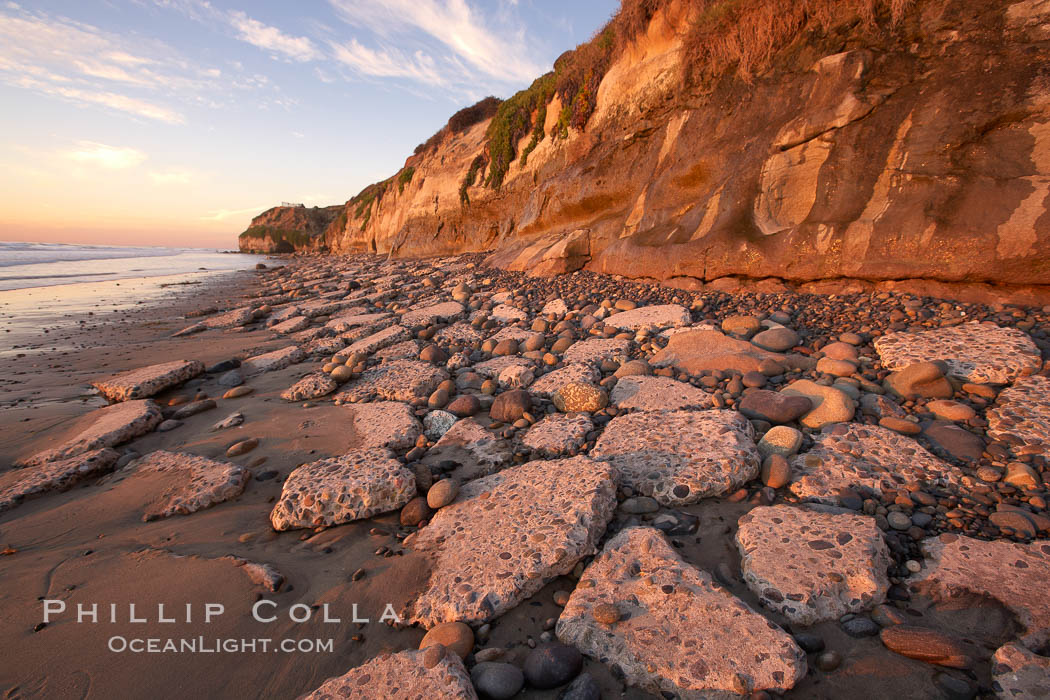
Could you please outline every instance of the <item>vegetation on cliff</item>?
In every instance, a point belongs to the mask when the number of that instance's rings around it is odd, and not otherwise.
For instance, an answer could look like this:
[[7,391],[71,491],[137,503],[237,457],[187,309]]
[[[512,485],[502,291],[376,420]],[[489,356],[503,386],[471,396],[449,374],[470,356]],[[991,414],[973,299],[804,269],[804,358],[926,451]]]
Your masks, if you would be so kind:
[[[670,4],[673,0],[622,0],[621,8],[592,39],[563,54],[555,61],[554,70],[538,78],[528,87],[499,104],[487,133],[487,149],[490,166],[484,184],[493,189],[500,189],[510,165],[517,156],[517,145],[530,130],[533,136],[520,155],[520,166],[524,166],[531,151],[547,136],[566,138],[570,128],[584,131],[596,107],[598,88],[608,69],[630,43],[646,31],[655,13]],[[733,67],[746,80],[770,64],[775,53],[811,27],[825,32],[838,23],[859,21],[866,27],[875,27],[879,12],[888,12],[890,24],[896,23],[912,0],[799,0],[795,2],[770,2],[766,0],[703,0],[694,3],[694,17],[685,29],[686,72],[692,87]],[[544,133],[547,105],[557,95],[562,107],[551,135]],[[461,201],[468,203],[465,189],[461,189]]]
[[271,248],[276,252],[289,252],[309,246],[312,242],[313,236],[309,232],[263,225],[256,225],[250,227],[238,236],[241,240],[253,239],[268,240],[273,244],[265,247]]

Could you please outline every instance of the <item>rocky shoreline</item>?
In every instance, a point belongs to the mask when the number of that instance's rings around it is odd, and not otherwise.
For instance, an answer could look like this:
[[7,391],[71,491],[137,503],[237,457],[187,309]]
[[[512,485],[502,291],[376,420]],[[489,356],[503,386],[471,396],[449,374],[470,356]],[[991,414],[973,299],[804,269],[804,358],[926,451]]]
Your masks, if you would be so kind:
[[[354,651],[269,677],[268,688],[286,696],[389,697],[412,694],[443,697],[633,697],[1036,697],[1048,691],[1050,524],[1046,443],[1050,420],[1050,307],[988,306],[885,292],[829,295],[681,290],[582,271],[546,279],[484,267],[482,254],[409,261],[360,256],[296,256],[285,267],[260,269],[244,293],[166,321],[162,354],[119,361],[116,374],[92,377],[97,391],[113,402],[24,441],[13,469],[0,473],[0,570],[53,566],[46,540],[29,545],[42,518],[86,512],[99,490],[124,493],[138,545],[213,562],[230,555],[252,573],[249,584],[306,602],[392,587],[402,592],[402,626],[344,634]],[[314,583],[312,551],[339,560],[326,587]],[[44,629],[29,633],[37,655],[55,652]],[[0,628],[3,637],[26,638],[26,625]],[[87,542],[62,532],[71,552]],[[113,542],[114,558],[139,550]],[[25,682],[6,671],[0,685]]]

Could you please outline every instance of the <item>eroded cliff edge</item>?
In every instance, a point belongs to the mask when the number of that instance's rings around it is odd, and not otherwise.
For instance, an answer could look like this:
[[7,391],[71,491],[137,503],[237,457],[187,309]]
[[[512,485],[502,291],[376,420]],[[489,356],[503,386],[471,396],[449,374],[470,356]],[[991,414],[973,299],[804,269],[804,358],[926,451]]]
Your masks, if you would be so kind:
[[[1050,285],[1050,4],[1044,0],[931,0],[880,2],[842,0],[831,16],[805,17],[801,29],[748,76],[739,64],[696,79],[695,32],[723,2],[690,3],[654,2],[643,28],[620,49],[605,70],[581,128],[572,125],[573,110],[557,92],[531,112],[525,134],[513,141],[509,160],[492,137],[505,113],[456,131],[448,128],[407,160],[401,172],[354,197],[310,249],[324,246],[334,252],[369,251],[404,257],[492,250],[491,264],[545,274],[587,269],[686,285],[735,275],[800,281],[847,277],[874,280],[909,279]],[[491,178],[502,157],[506,170]]]

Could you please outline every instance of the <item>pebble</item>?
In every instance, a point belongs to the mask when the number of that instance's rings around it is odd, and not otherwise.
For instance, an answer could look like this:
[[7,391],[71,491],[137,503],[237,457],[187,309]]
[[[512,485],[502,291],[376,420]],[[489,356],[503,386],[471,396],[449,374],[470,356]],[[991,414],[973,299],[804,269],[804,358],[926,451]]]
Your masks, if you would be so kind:
[[478,662],[471,670],[470,675],[476,690],[480,692],[482,696],[495,700],[508,700],[518,693],[524,685],[524,674],[518,667],[508,663],[489,661]]
[[565,413],[576,412],[594,413],[603,409],[608,405],[608,394],[604,390],[589,384],[578,382],[572,382],[558,389],[552,396],[552,401],[558,410]]
[[431,517],[432,511],[429,506],[425,497],[420,496],[413,499],[403,507],[400,513],[400,523],[404,526],[415,526]]
[[601,688],[598,683],[590,674],[586,673],[582,673],[559,694],[558,700],[601,700],[602,696],[601,692]]
[[427,503],[430,508],[436,510],[448,505],[453,502],[458,494],[459,489],[458,484],[454,479],[443,479],[437,482],[427,491]]
[[420,643],[419,648],[423,649],[435,645],[441,645],[464,659],[471,653],[474,645],[474,634],[471,627],[461,622],[448,622],[436,625],[426,633]]
[[907,530],[912,524],[910,517],[904,513],[897,511],[893,511],[886,514],[887,521],[892,528],[896,530]]
[[222,397],[224,399],[232,399],[250,395],[253,391],[253,387],[241,385],[225,392]]
[[786,457],[780,454],[770,454],[763,460],[761,468],[761,480],[764,485],[774,489],[781,488],[787,485],[791,480],[791,467]]
[[817,668],[825,672],[830,672],[836,670],[842,664],[842,655],[835,651],[825,651],[817,656],[815,664]]
[[874,621],[867,617],[863,616],[856,616],[840,624],[842,628],[850,637],[859,638],[873,636],[879,633],[879,627]]
[[228,448],[226,452],[226,457],[236,457],[247,453],[254,449],[259,445],[259,438],[250,438],[236,443]]
[[513,389],[499,394],[495,399],[489,411],[490,419],[504,423],[512,423],[520,418],[532,408],[532,399],[528,391],[521,389]]
[[558,643],[538,647],[529,653],[525,660],[523,668],[525,677],[531,687],[543,690],[559,687],[569,682],[580,673],[583,663],[583,658],[580,652],[574,647]]

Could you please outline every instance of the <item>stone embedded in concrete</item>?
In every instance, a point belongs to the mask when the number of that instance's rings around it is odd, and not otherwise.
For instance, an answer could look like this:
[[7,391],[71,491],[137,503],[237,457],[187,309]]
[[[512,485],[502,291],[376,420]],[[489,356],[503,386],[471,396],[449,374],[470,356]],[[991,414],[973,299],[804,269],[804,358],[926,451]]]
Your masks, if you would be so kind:
[[105,448],[53,461],[48,461],[21,469],[8,470],[0,475],[0,513],[10,509],[22,502],[25,498],[50,491],[65,491],[82,480],[105,473],[113,468],[120,456],[115,450]]
[[500,304],[494,307],[490,313],[490,318],[501,323],[511,323],[516,321],[525,320],[527,317],[527,313],[521,309],[505,304]]
[[383,348],[411,338],[411,333],[407,328],[397,325],[392,325],[350,344],[347,349],[347,354],[358,353],[371,354]]
[[322,337],[309,342],[303,347],[305,354],[310,357],[329,357],[343,350],[346,345],[346,341],[340,337]]
[[789,488],[798,498],[836,505],[842,492],[864,489],[880,496],[884,490],[898,490],[911,482],[958,489],[962,475],[959,470],[928,452],[914,439],[880,426],[845,424],[831,427],[816,437],[812,449],[791,459],[794,478]]
[[943,360],[949,367],[949,374],[960,380],[975,383],[1005,384],[1039,370],[1041,363],[1040,351],[1027,333],[1015,328],[1004,328],[988,322],[973,322],[955,326],[915,332],[892,332],[877,338],[873,344],[882,361],[883,366],[889,369],[900,369],[916,363]]
[[1028,646],[1046,644],[1050,639],[1050,597],[1046,593],[1047,582],[1050,578],[1050,540],[1035,540],[1027,545],[1003,540],[987,541],[946,533],[922,540],[921,547],[926,559],[923,569],[908,580],[909,589],[940,601],[964,600],[969,596],[988,597],[996,600],[1013,613],[1026,630],[1019,640]]
[[514,340],[522,346],[529,340],[533,338],[544,338],[543,334],[526,329],[513,326],[508,326],[501,329],[496,333],[488,338],[496,343],[506,340]]
[[415,496],[416,488],[414,475],[398,461],[390,450],[383,448],[362,448],[352,450],[341,456],[321,460],[302,465],[291,472],[285,482],[281,495],[270,516],[274,530],[330,526],[370,517],[400,508]]
[[613,360],[626,354],[630,351],[631,341],[626,339],[610,338],[606,339],[598,338],[593,338],[579,341],[571,345],[563,354],[563,360],[566,365],[574,363],[585,363],[595,365],[605,360]]
[[642,412],[618,416],[609,422],[590,454],[594,458],[608,460],[619,471],[621,484],[632,488],[636,493],[652,497],[664,505],[685,505],[735,490],[758,475],[760,465],[752,424],[737,412],[726,410]]
[[415,359],[419,357],[420,351],[420,346],[417,340],[406,340],[386,347],[373,353],[373,357],[385,360],[408,359]]
[[472,367],[473,371],[480,375],[494,379],[508,369],[514,367],[530,368],[534,367],[534,363],[529,359],[518,356],[500,356],[478,363]]
[[317,300],[300,306],[300,313],[309,318],[314,318],[322,316],[329,316],[334,313],[342,311],[348,304],[342,301],[335,301]]
[[394,320],[393,314],[387,312],[377,313],[370,313],[353,312],[337,316],[328,320],[325,326],[340,334],[356,328],[370,328],[378,330],[388,324],[392,324]]
[[560,299],[553,299],[545,304],[540,313],[541,316],[551,316],[560,317],[568,312],[568,307],[564,300]]
[[250,471],[236,464],[216,461],[195,455],[157,450],[135,461],[133,477],[148,477],[153,474],[175,475],[174,483],[148,505],[143,520],[153,520],[178,515],[187,515],[239,496],[244,490],[250,477]]
[[1013,385],[1000,392],[993,407],[987,411],[988,428],[987,433],[989,437],[999,440],[1009,436],[1015,436],[1025,445],[1043,447],[1050,443],[1050,378],[1036,375],[1019,379]]
[[736,543],[741,555],[741,571],[745,582],[765,606],[785,616],[791,623],[806,626],[870,608],[884,601],[889,584],[886,571],[893,563],[881,532],[871,517],[846,513],[823,513],[799,507],[779,506],[754,508],[739,519]]
[[408,650],[395,654],[383,654],[349,671],[344,675],[328,679],[313,692],[301,696],[298,700],[330,700],[337,698],[348,700],[375,700],[379,698],[394,700],[477,700],[477,695],[462,661],[456,654],[447,651],[441,652],[432,647],[422,650]]
[[27,459],[16,463],[17,466],[29,466],[67,458],[90,451],[121,444],[153,430],[163,419],[160,409],[153,401],[148,399],[127,401],[98,409],[87,415],[93,419],[91,425],[62,444],[36,454]]
[[[746,696],[758,690],[785,693],[806,674],[806,656],[789,635],[716,583],[709,574],[684,562],[655,528],[630,527],[613,537],[587,569],[568,601],[555,627],[558,639],[621,671],[627,683],[657,696],[722,699]],[[599,611],[599,606],[615,606],[618,620],[610,623]]]
[[338,383],[328,375],[321,372],[317,372],[306,376],[281,394],[281,399],[294,402],[318,398],[333,393],[338,387]]
[[354,404],[351,408],[354,432],[361,441],[361,447],[387,447],[396,451],[411,449],[422,432],[422,426],[409,405],[396,401],[375,402]]
[[427,627],[454,620],[476,625],[498,616],[539,591],[549,581],[572,570],[582,557],[592,554],[616,507],[615,471],[608,465],[582,456],[560,460],[531,462],[463,485],[455,502],[438,511],[427,526],[404,541],[406,546],[430,556],[432,563],[430,577],[413,606],[410,619]]
[[999,697],[1005,699],[1050,698],[1050,657],[1036,654],[1017,642],[1009,642],[997,650],[993,656],[991,672],[994,689]]
[[590,364],[581,362],[572,363],[543,375],[533,381],[529,388],[530,393],[541,397],[548,398],[566,385],[577,383],[584,383],[596,385],[601,381],[601,373]]
[[484,336],[482,332],[474,328],[468,322],[458,321],[438,331],[434,338],[436,342],[451,345],[461,345],[474,343],[482,340]]
[[270,331],[280,334],[287,334],[299,332],[310,326],[310,319],[304,316],[296,316],[271,326]]
[[362,402],[371,400],[376,397],[388,400],[409,402],[428,398],[448,376],[447,372],[428,363],[409,359],[384,361],[381,365],[366,370],[359,378],[348,383],[337,396],[351,402]]
[[446,322],[457,319],[463,315],[464,311],[463,305],[454,301],[444,302],[409,311],[401,316],[400,324],[405,327],[426,326],[439,322]]
[[292,365],[303,361],[307,354],[298,346],[293,345],[246,359],[242,363],[240,369],[245,376],[283,369]]
[[272,327],[295,317],[301,316],[299,307],[295,305],[288,305],[281,309],[271,313],[265,322],[267,326]]
[[524,445],[535,452],[548,456],[561,456],[575,453],[583,446],[587,434],[595,428],[588,415],[556,413],[547,416],[529,428],[521,440]]
[[685,326],[691,324],[691,317],[688,310],[676,304],[642,306],[631,310],[613,314],[604,320],[605,325],[627,330],[652,329],[659,329]]
[[240,327],[249,324],[254,318],[254,310],[250,307],[242,307],[209,318],[204,321],[205,325],[211,329]]
[[111,401],[123,401],[148,398],[166,389],[180,384],[203,373],[204,365],[199,361],[178,360],[122,372],[111,377],[92,382],[92,384],[103,396]]
[[649,411],[659,410],[704,409],[713,407],[712,395],[690,384],[666,377],[652,376],[626,376],[619,378],[610,395],[610,401],[616,408]]
[[473,418],[465,418],[454,423],[429,450],[423,461],[427,466],[450,462],[457,465],[451,474],[454,478],[464,481],[486,476],[498,471],[511,462],[513,454],[509,446],[494,433],[484,428]]

